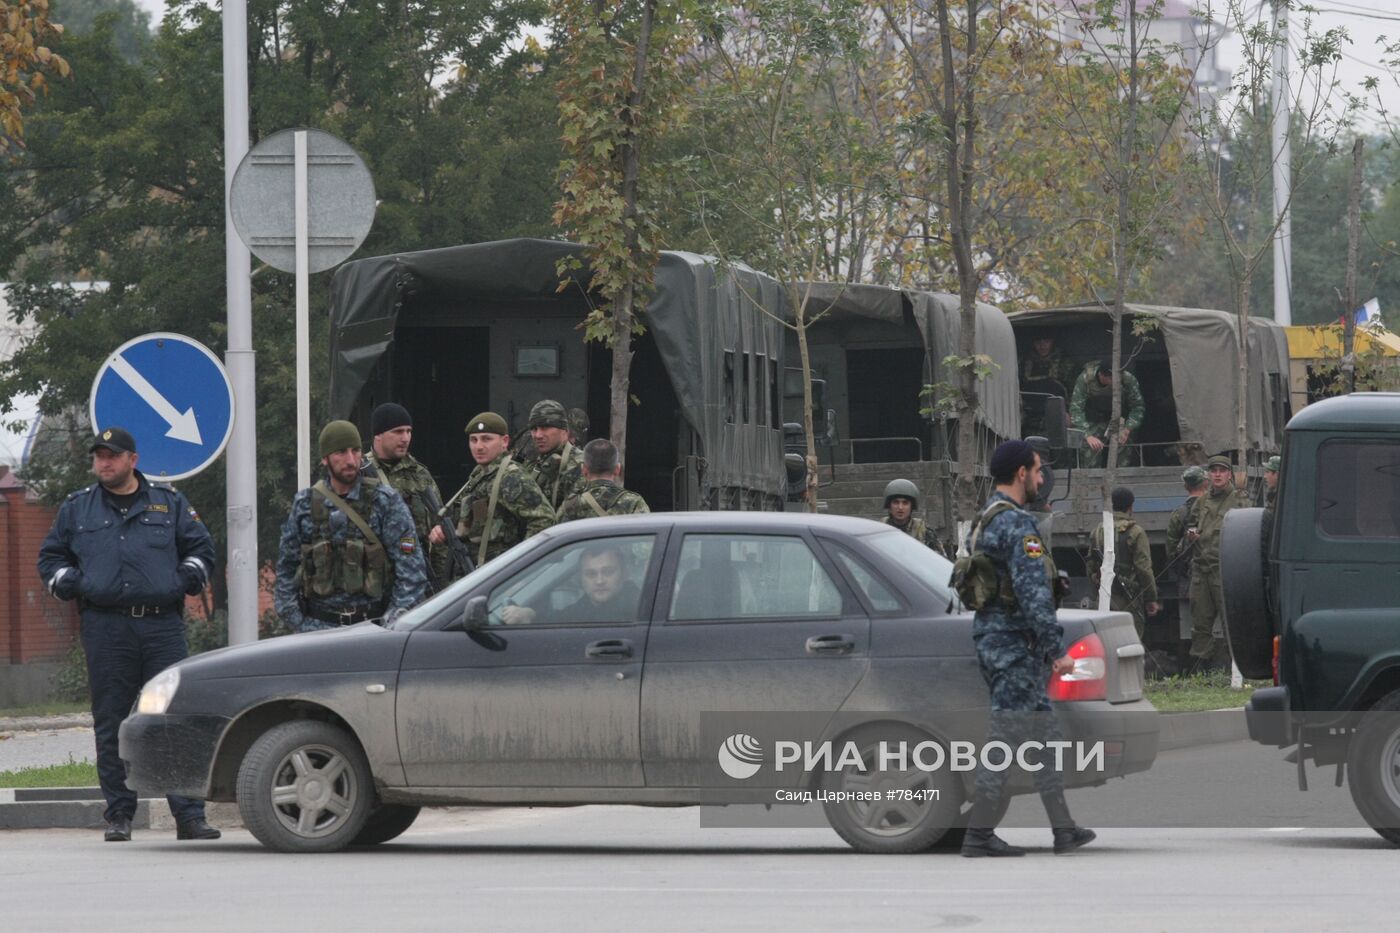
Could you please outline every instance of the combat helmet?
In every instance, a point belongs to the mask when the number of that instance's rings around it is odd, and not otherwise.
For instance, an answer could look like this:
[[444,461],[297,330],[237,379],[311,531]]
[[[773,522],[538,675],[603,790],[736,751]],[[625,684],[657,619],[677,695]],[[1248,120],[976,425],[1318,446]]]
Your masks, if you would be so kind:
[[910,480],[902,478],[897,478],[888,483],[884,491],[884,508],[888,508],[892,498],[900,497],[910,499],[914,510],[918,508],[920,493],[915,483]]

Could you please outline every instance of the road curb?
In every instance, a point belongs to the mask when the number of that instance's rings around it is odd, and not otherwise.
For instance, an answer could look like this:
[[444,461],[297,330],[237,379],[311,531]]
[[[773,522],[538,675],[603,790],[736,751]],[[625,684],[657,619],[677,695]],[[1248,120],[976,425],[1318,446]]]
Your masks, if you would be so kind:
[[[106,805],[99,788],[0,788],[0,830],[69,828],[74,829],[100,829],[106,826],[104,815]],[[141,798],[131,824],[137,830],[174,831],[175,822],[163,798]],[[236,804],[224,803],[206,803],[206,817],[212,825],[222,829],[242,828],[242,824]]]
[[82,713],[60,714],[48,716],[0,718],[0,734],[78,728],[91,728],[93,724],[91,713]]
[[1159,751],[1163,751],[1246,740],[1248,736],[1247,722],[1242,707],[1197,712],[1159,713]]

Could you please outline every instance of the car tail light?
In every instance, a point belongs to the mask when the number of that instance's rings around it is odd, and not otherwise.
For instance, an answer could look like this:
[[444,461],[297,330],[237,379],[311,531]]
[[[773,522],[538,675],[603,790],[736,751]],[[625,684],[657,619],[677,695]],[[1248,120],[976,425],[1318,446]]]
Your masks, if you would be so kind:
[[1097,634],[1091,634],[1073,643],[1066,653],[1075,661],[1071,672],[1052,676],[1048,688],[1048,698],[1053,701],[1077,701],[1106,699],[1106,669],[1105,652],[1102,642]]
[[1275,686],[1279,686],[1279,657],[1280,639],[1277,635],[1272,638],[1272,657],[1271,661],[1272,673],[1272,679]]

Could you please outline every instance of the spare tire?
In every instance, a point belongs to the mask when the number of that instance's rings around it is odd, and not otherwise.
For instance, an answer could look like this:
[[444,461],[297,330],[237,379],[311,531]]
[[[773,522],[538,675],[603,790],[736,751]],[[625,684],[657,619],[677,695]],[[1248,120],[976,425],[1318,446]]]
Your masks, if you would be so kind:
[[1266,603],[1266,574],[1261,544],[1264,510],[1258,508],[1232,509],[1225,516],[1221,533],[1221,577],[1224,600],[1225,628],[1230,649],[1236,664],[1244,676],[1253,679],[1272,679],[1272,670],[1274,625]]

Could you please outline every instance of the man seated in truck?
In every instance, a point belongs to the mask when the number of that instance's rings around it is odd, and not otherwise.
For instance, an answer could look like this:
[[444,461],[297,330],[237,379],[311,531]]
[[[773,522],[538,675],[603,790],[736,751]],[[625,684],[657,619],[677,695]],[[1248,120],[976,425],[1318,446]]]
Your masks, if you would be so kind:
[[[1089,363],[1079,375],[1073,390],[1070,403],[1071,428],[1084,432],[1086,450],[1080,450],[1080,466],[1099,467],[1106,465],[1112,405],[1112,358],[1105,358],[1097,363]],[[1138,380],[1129,371],[1121,370],[1120,374],[1122,390],[1121,405],[1122,426],[1118,431],[1118,466],[1130,463],[1129,445],[1145,418],[1145,402]]]

